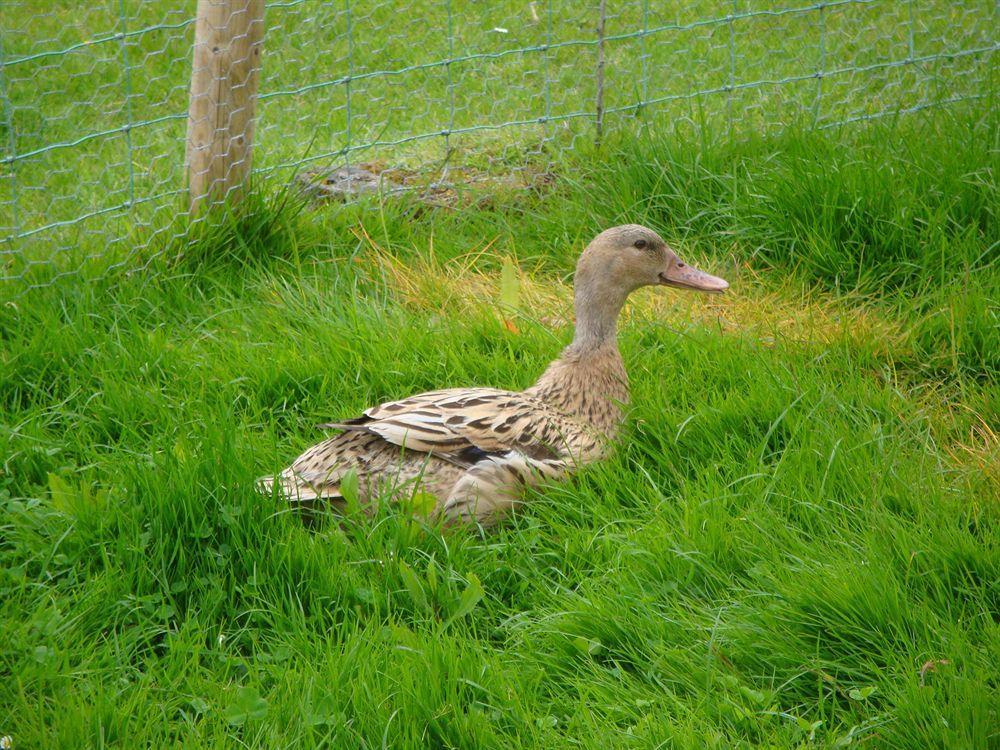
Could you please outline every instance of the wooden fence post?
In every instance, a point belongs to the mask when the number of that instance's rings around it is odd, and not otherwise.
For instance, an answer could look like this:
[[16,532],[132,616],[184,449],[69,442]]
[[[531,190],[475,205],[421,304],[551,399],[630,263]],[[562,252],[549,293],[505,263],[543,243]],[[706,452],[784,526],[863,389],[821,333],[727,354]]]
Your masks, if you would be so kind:
[[606,0],[601,0],[599,6],[599,17],[597,31],[598,36],[596,77],[595,126],[595,145],[600,147],[603,135],[604,113],[605,42],[606,14]]
[[254,115],[264,27],[264,0],[198,0],[187,134],[187,173],[191,212],[227,200],[237,200],[251,170]]

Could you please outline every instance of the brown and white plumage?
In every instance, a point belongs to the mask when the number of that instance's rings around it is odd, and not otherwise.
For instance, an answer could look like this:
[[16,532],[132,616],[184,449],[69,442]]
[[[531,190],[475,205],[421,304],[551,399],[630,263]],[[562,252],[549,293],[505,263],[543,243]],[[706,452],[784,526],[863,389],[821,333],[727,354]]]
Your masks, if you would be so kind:
[[575,282],[577,325],[574,341],[532,387],[522,392],[473,387],[433,391],[369,408],[361,417],[320,426],[341,432],[307,450],[279,475],[260,480],[265,493],[277,488],[292,501],[341,501],[340,482],[350,471],[357,474],[361,498],[370,501],[380,496],[405,497],[419,490],[437,497],[437,512],[449,519],[475,520],[486,525],[496,520],[515,503],[524,486],[570,473],[575,466],[600,459],[617,433],[628,398],[628,383],[614,333],[618,314],[628,294],[641,286],[658,284],[710,291],[725,290],[727,283],[683,264],[654,231],[633,224],[604,231],[586,248],[578,264]]

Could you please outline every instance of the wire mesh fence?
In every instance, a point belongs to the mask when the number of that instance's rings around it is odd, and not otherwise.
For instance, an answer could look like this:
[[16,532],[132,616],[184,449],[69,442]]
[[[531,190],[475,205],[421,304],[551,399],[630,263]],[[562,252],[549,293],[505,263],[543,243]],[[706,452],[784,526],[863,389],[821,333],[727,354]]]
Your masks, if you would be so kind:
[[[486,177],[526,184],[544,174],[563,148],[623,127],[650,127],[687,118],[742,134],[803,125],[820,128],[995,96],[998,7],[996,0],[686,0],[682,2],[531,0],[410,0],[405,4],[367,0],[276,0],[266,5],[253,143],[254,171],[326,182],[375,178],[379,188],[403,189],[428,175],[442,183]],[[6,0],[0,8],[0,294],[11,295],[96,263],[101,267],[147,260],[187,205],[186,157],[196,20],[194,2],[113,0],[82,5],[68,0]]]

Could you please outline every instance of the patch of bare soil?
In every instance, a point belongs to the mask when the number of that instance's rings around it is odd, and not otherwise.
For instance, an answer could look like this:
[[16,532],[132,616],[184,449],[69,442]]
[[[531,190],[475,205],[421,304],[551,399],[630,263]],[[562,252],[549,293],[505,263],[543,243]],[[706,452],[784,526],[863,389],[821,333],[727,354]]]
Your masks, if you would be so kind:
[[471,166],[455,166],[443,168],[435,178],[423,171],[388,166],[378,162],[366,162],[361,164],[308,170],[298,174],[296,180],[303,192],[316,202],[346,202],[364,196],[393,196],[406,195],[430,206],[444,208],[482,206],[491,202],[494,195],[547,190],[556,180],[551,172],[528,166],[498,174]]

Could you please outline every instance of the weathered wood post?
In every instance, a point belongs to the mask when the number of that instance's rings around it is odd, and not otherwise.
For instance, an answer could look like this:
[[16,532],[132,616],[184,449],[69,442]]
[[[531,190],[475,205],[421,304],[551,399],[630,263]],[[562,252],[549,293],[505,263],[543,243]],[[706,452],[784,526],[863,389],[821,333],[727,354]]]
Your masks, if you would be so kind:
[[601,0],[599,6],[599,17],[597,31],[597,52],[595,114],[595,145],[600,146],[602,141],[603,134],[604,112],[605,39],[606,17],[606,0]]
[[198,0],[189,109],[186,158],[191,212],[227,200],[238,200],[251,168],[254,116],[264,28],[264,0]]

